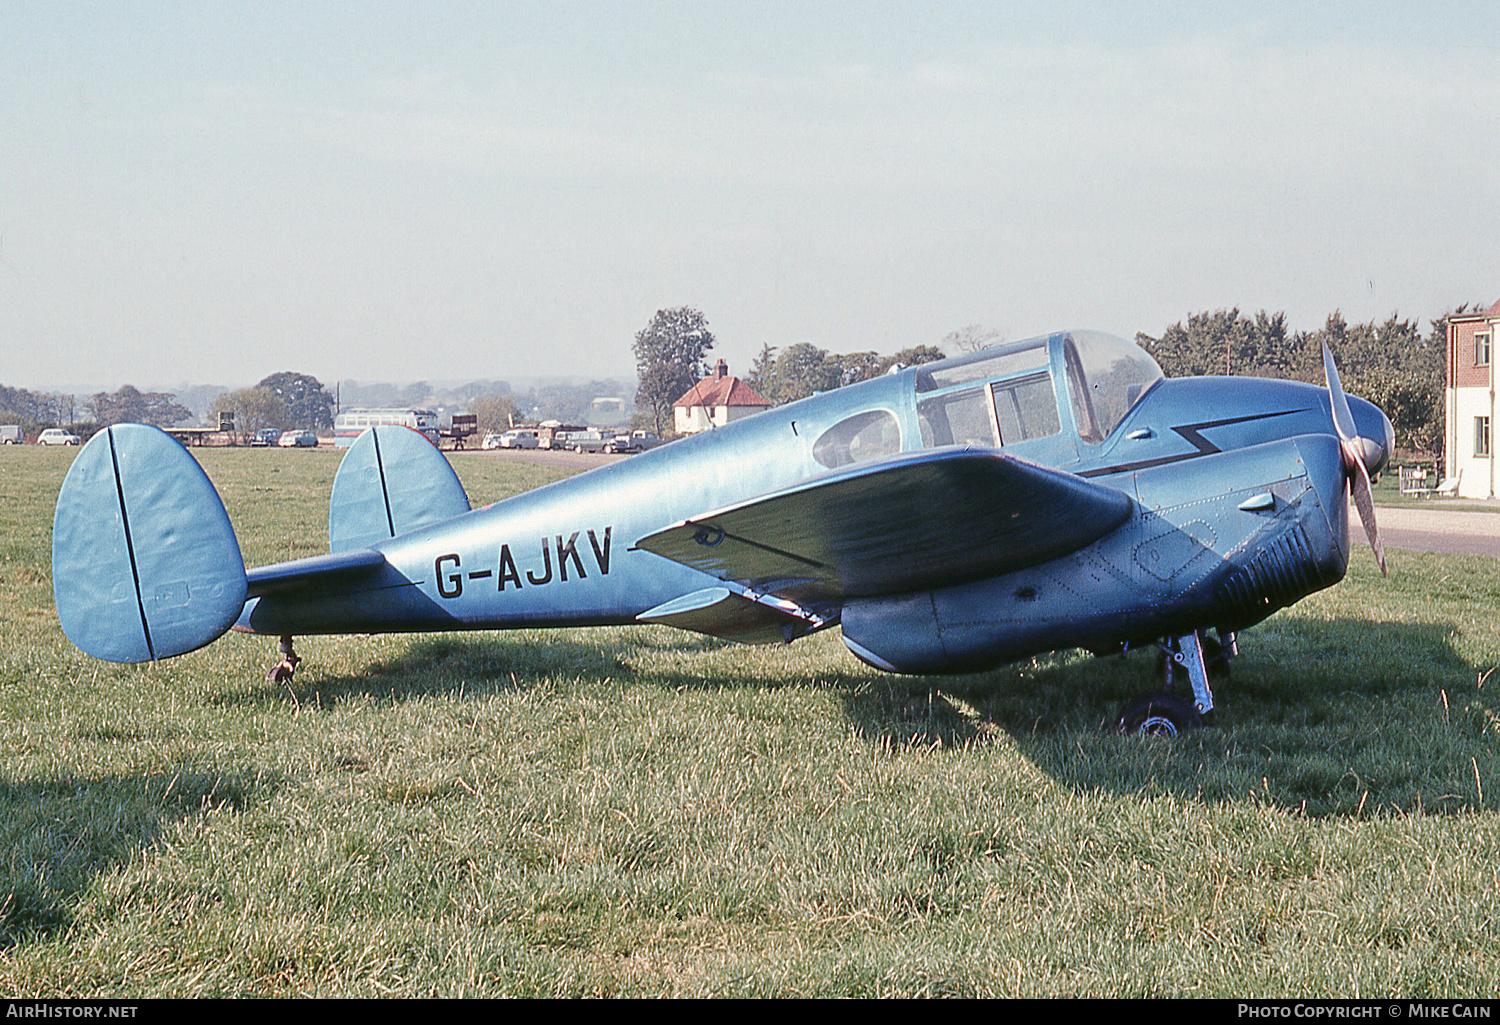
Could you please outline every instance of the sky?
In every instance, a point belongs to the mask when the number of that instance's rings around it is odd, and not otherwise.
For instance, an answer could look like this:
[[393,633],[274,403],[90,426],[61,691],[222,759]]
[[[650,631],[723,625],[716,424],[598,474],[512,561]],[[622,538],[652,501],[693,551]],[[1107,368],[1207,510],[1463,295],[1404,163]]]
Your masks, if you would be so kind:
[[1351,323],[1397,315],[1425,322],[1460,304],[1500,299],[1500,8],[1492,3],[901,3],[775,2],[188,3],[0,0],[0,384],[48,391],[248,384],[285,369],[333,380],[409,382],[546,376],[633,378],[632,340],[659,308],[702,309],[732,372],[744,372],[761,347],[808,342],[837,353],[926,345],[975,323],[1015,340],[1074,326],[1152,335],[1201,310],[1285,311],[1293,329],[1315,329],[1337,308]]

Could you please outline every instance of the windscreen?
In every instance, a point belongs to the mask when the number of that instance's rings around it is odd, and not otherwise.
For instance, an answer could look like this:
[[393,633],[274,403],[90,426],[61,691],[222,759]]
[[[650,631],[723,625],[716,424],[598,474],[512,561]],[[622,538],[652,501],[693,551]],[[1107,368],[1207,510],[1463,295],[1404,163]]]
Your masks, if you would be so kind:
[[[1085,441],[1096,442],[1108,436],[1145,392],[1164,375],[1152,357],[1137,345],[1115,336],[1093,331],[1072,331],[1070,350],[1077,356],[1066,360],[1070,388],[1080,435]],[[1091,418],[1086,407],[1092,407]]]

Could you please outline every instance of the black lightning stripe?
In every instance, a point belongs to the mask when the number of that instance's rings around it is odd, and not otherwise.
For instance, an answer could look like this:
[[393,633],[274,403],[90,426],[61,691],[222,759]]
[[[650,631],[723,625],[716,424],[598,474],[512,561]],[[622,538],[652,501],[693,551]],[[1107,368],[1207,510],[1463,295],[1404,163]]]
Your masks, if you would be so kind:
[[1110,466],[1079,472],[1078,476],[1088,478],[1145,469],[1192,459],[1221,452],[1220,448],[1202,436],[1201,432],[1214,428],[1304,412],[1309,410],[1293,409],[1175,426],[1170,429],[1195,447],[1193,452]]

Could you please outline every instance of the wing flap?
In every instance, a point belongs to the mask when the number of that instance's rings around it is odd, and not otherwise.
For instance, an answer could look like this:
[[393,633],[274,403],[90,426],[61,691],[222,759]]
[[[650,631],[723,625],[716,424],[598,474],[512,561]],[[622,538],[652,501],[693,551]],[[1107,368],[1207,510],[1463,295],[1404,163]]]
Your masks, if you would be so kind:
[[714,587],[694,592],[658,606],[637,616],[637,621],[644,624],[662,624],[747,644],[784,643],[827,624],[799,608],[774,605],[732,592],[728,588]]
[[988,449],[950,448],[911,453],[841,471],[682,522],[643,537],[635,546],[753,590],[805,602],[920,590],[994,576],[1059,557],[1095,541],[1129,519],[1135,503],[1121,491]]

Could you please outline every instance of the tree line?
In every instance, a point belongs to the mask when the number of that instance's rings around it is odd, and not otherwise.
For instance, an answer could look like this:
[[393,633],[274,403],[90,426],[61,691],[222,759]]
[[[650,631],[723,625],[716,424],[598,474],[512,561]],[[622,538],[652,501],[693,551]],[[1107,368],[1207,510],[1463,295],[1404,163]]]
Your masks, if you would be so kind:
[[[660,435],[673,425],[673,405],[705,375],[705,356],[716,341],[702,312],[689,306],[659,310],[648,325],[637,334],[633,345],[638,375],[636,426],[651,427]],[[937,346],[919,345],[886,356],[870,351],[836,355],[805,341],[780,348],[765,344],[743,380],[761,396],[778,405],[880,375],[896,363],[913,365],[945,358]]]
[[[1441,456],[1443,443],[1446,333],[1449,319],[1472,308],[1467,303],[1432,321],[1424,332],[1419,321],[1392,315],[1384,320],[1352,325],[1336,310],[1317,331],[1292,331],[1283,312],[1245,315],[1237,308],[1195,313],[1169,326],[1158,338],[1139,332],[1135,340],[1154,356],[1169,377],[1231,374],[1323,383],[1322,347],[1326,343],[1337,360],[1345,390],[1378,404],[1392,420],[1398,446]],[[999,332],[973,324],[949,333],[938,345],[918,345],[885,356],[871,350],[837,355],[805,341],[779,348],[765,344],[743,379],[765,398],[778,405],[878,376],[896,363],[915,365],[1004,342]],[[661,310],[634,339],[639,385],[636,401],[644,426],[670,427],[673,404],[705,374],[705,355],[716,342],[701,311],[689,307]]]
[[1425,333],[1417,320],[1403,319],[1394,314],[1384,320],[1350,325],[1338,310],[1328,316],[1321,330],[1290,331],[1285,312],[1244,315],[1237,308],[1197,313],[1168,327],[1159,338],[1137,333],[1136,341],[1152,354],[1168,377],[1223,374],[1291,379],[1321,385],[1324,381],[1322,347],[1327,344],[1337,363],[1344,390],[1377,404],[1391,419],[1398,447],[1441,456],[1445,431],[1444,408],[1446,336],[1449,318],[1469,311],[1468,303],[1431,321]]
[[192,412],[177,402],[172,393],[142,392],[129,384],[112,393],[98,392],[79,402],[76,395],[38,392],[0,385],[0,422],[20,425],[29,437],[49,427],[66,426],[82,436],[87,436],[104,427],[123,422],[148,423],[163,427],[170,426],[192,417]]

